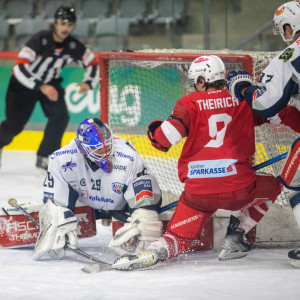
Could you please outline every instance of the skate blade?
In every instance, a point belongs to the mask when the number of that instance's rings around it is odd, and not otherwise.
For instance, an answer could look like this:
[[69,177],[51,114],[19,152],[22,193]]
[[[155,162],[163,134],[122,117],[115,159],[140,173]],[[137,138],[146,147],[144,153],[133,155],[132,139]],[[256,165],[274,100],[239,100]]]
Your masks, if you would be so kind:
[[218,258],[219,262],[220,261],[232,260],[241,258],[245,257],[248,253],[249,252],[243,252],[239,251],[235,252],[227,252],[227,254],[225,250],[223,253],[223,250],[222,250]]
[[97,263],[95,264],[91,264],[86,266],[81,269],[81,271],[87,274],[95,273],[104,272],[112,270],[111,265],[105,264]]

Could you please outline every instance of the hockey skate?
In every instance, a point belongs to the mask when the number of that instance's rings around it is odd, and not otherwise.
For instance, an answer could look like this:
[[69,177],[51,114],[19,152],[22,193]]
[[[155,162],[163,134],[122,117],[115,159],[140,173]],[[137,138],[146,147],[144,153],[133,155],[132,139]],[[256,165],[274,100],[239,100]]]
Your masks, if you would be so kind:
[[290,262],[292,266],[299,268],[300,268],[300,249],[296,249],[298,250],[293,250],[289,251],[288,256],[290,258]]
[[143,269],[148,268],[155,265],[159,262],[166,260],[168,256],[167,250],[165,248],[161,248],[159,251],[155,250],[151,250],[148,252],[143,253],[134,255],[123,255],[116,259],[116,260],[112,266],[111,266],[113,269],[125,271],[134,270],[139,270]]
[[227,233],[224,239],[221,244],[222,249],[218,257],[220,261],[236,259],[241,258],[247,255],[248,251],[249,251],[253,248],[251,244],[247,239],[245,235],[245,231],[241,229],[237,228],[240,222],[237,217],[231,216],[230,219],[230,223],[227,229]]

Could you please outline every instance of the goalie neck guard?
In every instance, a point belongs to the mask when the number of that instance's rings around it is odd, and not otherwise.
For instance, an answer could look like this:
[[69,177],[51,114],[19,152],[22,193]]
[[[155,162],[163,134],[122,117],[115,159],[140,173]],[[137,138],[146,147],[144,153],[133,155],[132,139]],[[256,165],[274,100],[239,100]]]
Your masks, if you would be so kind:
[[77,135],[75,141],[78,147],[80,152],[84,155],[90,160],[98,165],[104,172],[109,173],[111,172],[111,162],[113,151],[113,137],[112,133],[106,124],[105,124],[100,120],[96,118],[91,119],[86,119],[82,122],[80,124],[77,131]]

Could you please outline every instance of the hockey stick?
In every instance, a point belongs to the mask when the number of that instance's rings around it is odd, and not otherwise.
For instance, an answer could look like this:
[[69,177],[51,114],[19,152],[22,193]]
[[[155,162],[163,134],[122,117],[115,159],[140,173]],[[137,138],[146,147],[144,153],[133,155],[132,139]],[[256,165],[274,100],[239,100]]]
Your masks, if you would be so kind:
[[[285,152],[281,154],[266,161],[253,167],[255,171],[256,171],[270,165],[283,159],[287,157],[288,153],[289,152]],[[175,201],[160,208],[159,213],[165,212],[166,211],[176,206],[178,202],[179,201]]]
[[[89,254],[78,248],[67,243],[65,247],[78,255],[86,258],[90,260],[99,264],[105,264],[110,265],[110,263],[103,261]],[[12,198],[10,198],[9,200],[8,198],[8,203],[13,207],[17,208],[18,209],[31,221],[38,227],[40,227],[39,222],[34,218],[23,208],[19,205],[16,199]]]
[[265,167],[270,165],[283,159],[287,157],[288,153],[289,152],[285,152],[281,154],[266,161],[253,167],[255,169],[253,170],[258,170]]

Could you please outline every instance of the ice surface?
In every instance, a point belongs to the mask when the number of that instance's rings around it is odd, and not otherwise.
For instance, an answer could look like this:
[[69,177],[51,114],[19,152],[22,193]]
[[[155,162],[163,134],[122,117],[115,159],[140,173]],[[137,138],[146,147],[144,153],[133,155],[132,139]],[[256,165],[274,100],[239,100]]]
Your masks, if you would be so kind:
[[[300,299],[299,283],[300,277],[300,269],[295,269],[290,265],[287,257],[288,249],[256,249],[250,252],[247,257],[238,260],[223,262],[217,260],[218,253],[214,251],[191,253],[170,261],[151,270],[128,272],[113,271],[91,274],[82,273],[81,268],[90,262],[69,252],[63,261],[45,261],[35,262],[31,260],[32,249],[11,249],[1,248],[0,263],[0,299],[37,299],[56,300],[83,299],[87,300],[98,299],[119,299],[123,300],[148,299],[232,299],[274,299]],[[29,202],[41,202],[43,179],[35,177],[35,154],[31,152],[20,152],[4,151],[0,173],[0,205],[7,206],[7,199],[14,196],[20,203]],[[96,237],[80,240],[79,247],[96,256],[112,262],[116,256],[106,248],[112,235],[110,227],[103,227],[100,222],[97,226],[98,233]]]

